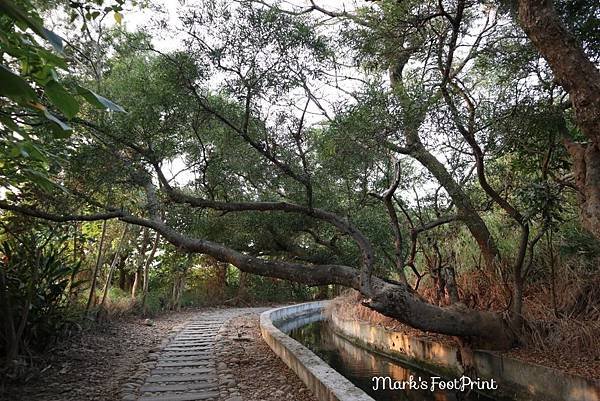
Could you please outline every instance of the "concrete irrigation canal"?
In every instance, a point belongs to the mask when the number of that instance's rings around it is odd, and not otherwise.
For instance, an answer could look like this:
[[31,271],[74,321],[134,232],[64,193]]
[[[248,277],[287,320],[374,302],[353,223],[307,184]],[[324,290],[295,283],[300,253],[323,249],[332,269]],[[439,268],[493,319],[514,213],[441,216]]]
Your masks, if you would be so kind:
[[335,310],[326,311],[327,301],[296,305],[265,312],[261,315],[261,328],[263,336],[271,347],[317,396],[318,400],[361,401],[371,400],[384,401],[407,400],[417,401],[434,400],[438,401],[509,400],[532,401],[600,401],[600,383],[580,377],[563,374],[553,369],[523,362],[486,351],[476,351],[474,356],[476,376],[464,377],[458,350],[454,347],[411,337],[357,320],[345,320],[336,315]]
[[[428,342],[353,320],[344,320],[327,308],[328,301],[320,301],[273,309],[253,308],[219,309],[201,313],[192,318],[164,342],[141,368],[143,374],[136,380],[123,386],[122,401],[244,401],[236,386],[236,378],[222,360],[236,340],[242,344],[245,339],[242,334],[223,331],[227,321],[243,316],[260,314],[260,329],[265,342],[301,380],[319,401],[429,401],[498,401],[502,400],[597,401],[600,387],[597,382],[557,373],[551,369],[512,360],[490,352],[475,351],[476,375],[463,376],[457,351],[448,345]],[[288,393],[284,399],[296,399]]]

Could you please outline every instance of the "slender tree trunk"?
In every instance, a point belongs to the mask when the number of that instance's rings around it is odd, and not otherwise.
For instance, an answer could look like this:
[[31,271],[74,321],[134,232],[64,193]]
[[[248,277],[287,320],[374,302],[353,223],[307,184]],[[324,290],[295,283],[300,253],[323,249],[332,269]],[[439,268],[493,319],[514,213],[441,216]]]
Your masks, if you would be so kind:
[[173,282],[172,292],[171,297],[171,309],[178,311],[181,309],[181,298],[185,285],[187,273],[192,258],[192,254],[190,252],[184,262],[183,266],[177,269]]
[[134,299],[136,298],[140,282],[143,280],[143,267],[141,266],[137,266],[134,274],[134,278],[131,293],[131,298]]
[[499,259],[500,255],[493,238],[487,226],[473,205],[469,197],[455,180],[445,167],[434,155],[429,152],[415,135],[408,137],[411,141],[411,150],[410,155],[419,161],[438,181],[448,193],[455,204],[458,211],[459,219],[465,224],[478,245],[485,261],[486,268],[489,272],[494,273],[497,260]]
[[225,300],[226,296],[226,290],[228,285],[227,280],[227,272],[228,264],[213,259],[213,265],[215,270],[216,284],[216,292],[215,301],[221,301]]
[[441,268],[435,267],[437,268],[430,269],[430,274],[433,280],[435,297],[435,303],[439,306],[443,306],[446,304],[445,295],[445,286],[446,288],[443,272]]
[[128,288],[126,286],[126,274],[125,270],[123,266],[120,266],[118,269],[118,283],[120,289],[124,291],[128,290]]
[[[495,274],[496,264],[501,255],[487,226],[473,205],[468,195],[464,192],[463,188],[453,177],[447,169],[423,144],[419,135],[419,129],[425,119],[426,115],[424,111],[419,115],[411,116],[412,124],[403,129],[407,147],[402,148],[390,143],[386,143],[387,147],[402,154],[408,155],[415,159],[429,171],[444,188],[454,203],[458,212],[459,219],[465,224],[478,245],[485,261],[486,268],[491,274]],[[399,93],[406,92],[402,80],[402,71],[408,59],[404,56],[399,59],[393,61],[393,65],[390,69],[390,82],[393,90]]]
[[73,270],[69,278],[67,296],[67,309],[70,307],[71,303],[76,297],[73,293],[73,283],[75,282],[78,269],[73,268]]
[[453,304],[460,301],[459,296],[456,280],[456,275],[454,267],[448,267],[444,269],[446,275],[445,280],[446,284],[445,289],[445,294],[448,304]]
[[97,278],[98,271],[103,262],[103,251],[107,225],[108,220],[103,221],[101,237],[98,249],[98,253],[90,287],[90,291],[88,299],[85,310],[86,314],[88,313],[91,306],[95,298],[95,290]]
[[140,247],[139,253],[140,253],[139,259],[134,276],[133,284],[131,290],[131,298],[135,299],[139,285],[142,280],[143,274],[143,265],[145,261],[145,255],[147,248],[149,240],[149,232],[146,226],[143,231],[143,238],[142,243]]
[[[78,251],[79,243],[78,238],[80,222],[74,222],[73,248],[72,261],[74,265],[81,262],[81,259],[78,258]],[[74,268],[73,271],[69,278],[67,296],[67,309],[69,309],[71,303],[75,297],[73,293],[73,282],[75,281],[77,272]]]
[[237,299],[241,301],[246,301],[248,297],[247,286],[247,273],[243,271],[240,271],[239,280],[239,284],[237,294]]
[[107,280],[104,287],[100,307],[103,308],[105,304],[106,299],[110,286],[112,279],[113,273],[117,263],[120,253],[122,249],[129,226],[126,222],[124,227],[123,232],[119,241],[119,243],[108,272]]
[[142,291],[143,289],[142,298],[142,312],[143,316],[147,316],[147,301],[146,303],[149,287],[149,270],[160,241],[160,235],[157,231],[150,254],[146,260],[143,271],[143,284]]
[[180,311],[181,307],[181,298],[185,284],[187,269],[183,271],[178,273],[175,278],[173,284],[171,300],[171,309],[176,311]]

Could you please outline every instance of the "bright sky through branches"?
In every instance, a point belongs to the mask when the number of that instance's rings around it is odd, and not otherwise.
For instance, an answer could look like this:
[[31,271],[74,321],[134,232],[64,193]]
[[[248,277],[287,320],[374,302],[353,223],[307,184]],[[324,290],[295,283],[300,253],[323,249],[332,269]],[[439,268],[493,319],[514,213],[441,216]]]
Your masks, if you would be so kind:
[[[182,50],[184,39],[188,36],[182,27],[180,16],[193,9],[201,0],[172,0],[162,4],[160,14],[155,8],[137,9],[124,13],[123,23],[126,29],[131,32],[140,31],[152,31],[152,44],[158,51],[167,52]],[[191,181],[195,178],[185,171],[188,166],[183,159],[176,159],[171,161],[170,165],[165,166],[165,174],[180,185]],[[338,12],[356,9],[358,3],[355,1],[315,0],[316,5],[324,9]],[[299,11],[311,8],[311,1],[285,1],[278,3],[281,8],[292,11]],[[307,120],[310,124],[317,124],[325,119],[322,111],[315,104],[311,104],[308,109]],[[324,85],[316,90],[319,96],[324,98],[339,99],[345,96],[338,90]],[[298,114],[302,113],[300,105],[306,102],[303,96],[299,94],[299,101]],[[333,115],[331,108],[324,102],[323,106]],[[358,71],[354,70],[347,75],[359,75]],[[313,11],[315,16],[323,15],[317,11]],[[265,4],[276,4],[272,1],[264,1]],[[220,77],[214,77],[214,81],[219,81]],[[162,26],[157,30],[156,25]]]

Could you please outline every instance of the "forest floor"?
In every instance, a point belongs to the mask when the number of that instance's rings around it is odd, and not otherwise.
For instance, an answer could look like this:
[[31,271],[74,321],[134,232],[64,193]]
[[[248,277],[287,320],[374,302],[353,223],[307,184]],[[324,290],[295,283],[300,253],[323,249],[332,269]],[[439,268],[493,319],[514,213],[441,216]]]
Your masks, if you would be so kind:
[[[137,376],[140,368],[147,360],[148,353],[158,351],[165,339],[192,318],[197,319],[199,313],[219,310],[218,309],[196,309],[163,315],[153,319],[151,327],[143,319],[130,316],[102,323],[67,340],[52,349],[38,362],[39,370],[28,378],[17,383],[11,383],[0,389],[0,401],[120,401],[123,386]],[[270,349],[262,339],[259,327],[259,314],[255,309],[251,314],[231,319],[221,330],[221,345],[213,356],[218,364],[219,377],[224,376],[226,391],[237,396],[221,398],[229,400],[260,401],[316,401],[310,392],[298,378]],[[237,341],[242,335],[243,343]]]
[[[115,401],[121,399],[120,393],[124,385],[134,377],[150,352],[157,351],[164,340],[176,329],[201,312],[217,309],[196,309],[162,315],[153,320],[153,325],[147,325],[144,319],[129,316],[99,324],[59,344],[38,361],[39,370],[31,374],[28,379],[0,387],[0,401]],[[228,400],[261,401],[315,401],[314,397],[293,372],[274,354],[263,340],[260,333],[258,311],[231,319],[222,327],[220,340],[214,357],[218,365],[218,374],[226,379],[225,387],[231,396]],[[577,361],[567,355],[549,355],[516,349],[509,352],[510,356],[547,366],[566,372],[592,378],[600,377],[600,363],[591,355],[588,360],[579,356]],[[434,340],[443,341],[447,339],[435,336]],[[403,331],[401,327],[395,326],[394,330]]]
[[41,366],[37,372],[31,372],[28,378],[16,383],[7,383],[0,390],[0,401],[112,401],[120,399],[119,392],[123,383],[134,374],[150,350],[158,346],[173,328],[183,323],[200,310],[194,310],[175,312],[163,315],[153,319],[153,325],[146,325],[144,319],[129,316],[98,324],[62,342],[44,355],[35,365]]

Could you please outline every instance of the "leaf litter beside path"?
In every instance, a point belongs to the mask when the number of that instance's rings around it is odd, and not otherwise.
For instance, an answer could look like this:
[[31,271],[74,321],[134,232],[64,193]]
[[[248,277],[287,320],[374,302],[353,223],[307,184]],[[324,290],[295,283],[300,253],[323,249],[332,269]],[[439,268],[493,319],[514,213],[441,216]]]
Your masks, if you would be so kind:
[[153,319],[153,325],[146,324],[145,319],[129,316],[98,324],[87,330],[61,343],[46,354],[40,356],[39,369],[36,374],[29,377],[27,381],[6,384],[0,388],[0,401],[113,401],[119,399],[120,388],[134,374],[149,351],[160,344],[172,329],[184,322],[194,315],[203,311],[201,308],[179,312],[168,313]]

